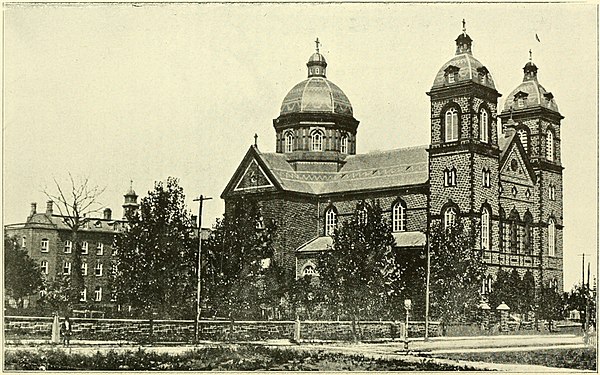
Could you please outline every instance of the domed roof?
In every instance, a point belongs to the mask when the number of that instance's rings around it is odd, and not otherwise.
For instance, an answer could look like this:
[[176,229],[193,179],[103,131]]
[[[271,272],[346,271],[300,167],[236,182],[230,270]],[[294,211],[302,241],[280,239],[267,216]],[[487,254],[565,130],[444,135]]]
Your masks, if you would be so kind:
[[[466,32],[465,20],[463,18],[463,31],[456,39],[456,55],[441,67],[435,77],[432,87],[432,89],[448,86],[467,81],[472,81],[490,88],[495,89],[495,85],[492,77],[489,71],[480,61],[473,57],[472,52],[472,40]],[[452,79],[449,79],[450,75]]]
[[353,116],[353,110],[350,102],[348,98],[340,88],[326,78],[326,71],[327,63],[324,57],[318,50],[319,43],[317,38],[317,51],[311,55],[307,63],[308,73],[308,79],[296,84],[288,93],[283,100],[280,111],[280,115],[284,115],[294,113],[331,113],[350,116]]
[[321,112],[353,116],[353,110],[350,101],[341,89],[335,84],[323,77],[311,77],[306,80],[299,83],[292,88],[285,97],[282,103],[280,113],[282,115],[292,113]]
[[[494,81],[491,75],[485,66],[470,53],[462,53],[455,56],[443,65],[436,74],[432,87],[433,88],[448,86],[452,84],[447,81],[446,77],[448,70],[454,67],[458,68],[456,82],[473,81],[488,87],[495,89]],[[480,75],[484,75],[486,79],[482,80]]]
[[[538,82],[537,75],[538,67],[530,61],[523,67],[524,73],[524,77],[523,82],[514,89],[507,97],[504,103],[503,111],[517,110],[525,108],[542,107],[549,109],[558,113],[559,111],[557,104],[551,92],[549,92]],[[522,106],[521,107],[516,103],[519,98],[523,98]]]

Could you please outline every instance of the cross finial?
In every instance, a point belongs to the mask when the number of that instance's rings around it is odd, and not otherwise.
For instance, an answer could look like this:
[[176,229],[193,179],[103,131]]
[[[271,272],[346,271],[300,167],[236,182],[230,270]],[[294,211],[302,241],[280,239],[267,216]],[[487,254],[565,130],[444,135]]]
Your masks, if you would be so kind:
[[315,41],[316,45],[316,52],[319,53],[319,48],[320,44],[318,36]]
[[531,63],[532,59],[532,51],[533,50],[529,49],[529,60]]
[[466,22],[464,18],[463,17],[462,23],[463,28],[462,30],[464,35],[466,32]]
[[133,180],[131,178],[130,181],[130,188],[132,189]]
[[258,136],[255,132],[254,139],[254,146],[257,147],[257,144]]

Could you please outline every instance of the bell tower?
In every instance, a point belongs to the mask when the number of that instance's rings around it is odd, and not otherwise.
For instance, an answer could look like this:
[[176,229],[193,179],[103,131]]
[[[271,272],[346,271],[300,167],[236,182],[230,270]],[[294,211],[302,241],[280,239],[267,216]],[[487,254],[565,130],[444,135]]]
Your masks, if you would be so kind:
[[497,91],[492,77],[488,69],[473,56],[472,47],[473,40],[466,32],[466,25],[463,19],[463,30],[456,39],[456,54],[439,69],[431,89],[427,94],[431,102],[431,142],[429,148],[429,168],[430,194],[429,203],[430,223],[450,224],[461,217],[465,226],[470,227],[475,238],[476,247],[490,251],[497,246],[498,216],[498,170],[499,152],[496,125],[497,102],[501,94]]

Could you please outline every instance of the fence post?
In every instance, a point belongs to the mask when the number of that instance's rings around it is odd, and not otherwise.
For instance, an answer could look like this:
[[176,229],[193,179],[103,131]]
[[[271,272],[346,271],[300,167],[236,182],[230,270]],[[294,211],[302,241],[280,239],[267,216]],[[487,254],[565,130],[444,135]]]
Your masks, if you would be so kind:
[[298,316],[296,316],[296,319],[294,325],[294,341],[297,343],[299,343],[301,338],[301,333],[300,335],[301,329],[301,324]]
[[55,313],[53,317],[52,329],[51,342],[56,344],[60,343],[60,332],[59,319],[58,314]]

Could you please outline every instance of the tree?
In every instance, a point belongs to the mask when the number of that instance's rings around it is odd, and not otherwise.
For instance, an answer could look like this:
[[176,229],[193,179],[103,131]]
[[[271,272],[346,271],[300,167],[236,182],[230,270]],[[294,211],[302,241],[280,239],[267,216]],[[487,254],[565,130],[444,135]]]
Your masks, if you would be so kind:
[[596,308],[596,287],[595,282],[590,289],[586,284],[583,285],[580,283],[573,286],[573,288],[566,294],[565,298],[566,310],[568,311],[575,310],[579,311],[581,321],[584,322],[586,318],[586,303],[587,305],[591,324],[595,326]]
[[20,249],[17,245],[16,239],[4,236],[4,279],[5,295],[9,296],[15,300],[18,308],[23,308],[24,300],[31,295],[39,291],[43,285],[43,281],[40,270],[34,260],[30,258],[26,251]]
[[139,211],[127,212],[128,228],[116,238],[117,259],[116,264],[117,270],[112,279],[117,300],[121,304],[126,304],[144,313],[155,313],[160,316],[176,318],[189,318],[194,316],[194,303],[196,295],[197,240],[190,214],[185,206],[185,195],[176,178],[170,177],[164,182],[156,182],[153,189],[141,201]]
[[517,286],[511,283],[511,274],[503,268],[500,268],[497,273],[493,284],[492,285],[492,291],[489,296],[489,303],[492,309],[494,309],[502,303],[506,303],[512,309],[514,309],[514,299],[516,288]]
[[70,307],[80,301],[80,294],[84,288],[84,281],[81,269],[82,264],[79,237],[79,231],[88,223],[91,218],[91,214],[98,212],[102,205],[97,200],[105,189],[96,185],[94,186],[90,185],[88,178],[75,178],[68,172],[69,180],[68,184],[61,184],[55,179],[53,180],[56,188],[56,193],[52,193],[45,189],[44,193],[57,208],[62,218],[63,222],[71,231],[71,240],[73,248],[72,253],[72,267],[71,276],[67,278],[56,278],[56,282],[66,282],[70,285],[55,289],[69,293],[63,301]]
[[389,296],[392,292],[392,284],[397,275],[397,269],[393,249],[395,241],[391,233],[391,228],[384,218],[379,203],[375,202],[368,204],[360,202],[355,213],[350,220],[342,223],[341,227],[335,230],[332,249],[324,253],[318,264],[320,279],[329,306],[352,319],[353,338],[356,339],[356,323],[362,316],[381,316]]
[[437,317],[444,324],[453,321],[464,319],[468,313],[473,312],[480,302],[480,295],[479,290],[486,268],[482,261],[480,252],[473,249],[473,238],[463,226],[459,220],[458,222],[446,229],[439,225],[432,226],[430,239],[431,243],[430,263],[431,269],[430,296],[432,316]]
[[538,308],[538,316],[542,319],[549,320],[549,330],[553,331],[553,321],[562,319],[564,316],[564,301],[561,295],[555,287],[549,286],[542,286],[539,299]]
[[[224,315],[232,319],[247,318],[259,318],[261,314],[260,307],[261,303],[275,303],[265,298],[265,291],[268,285],[269,290],[278,289],[276,280],[281,280],[281,264],[274,258],[273,237],[276,230],[275,224],[271,221],[264,222],[256,202],[245,198],[239,198],[221,220],[217,220],[212,234],[203,247],[206,251],[206,269],[203,275],[206,287],[207,303],[216,315]],[[268,283],[264,277],[270,277]]]

